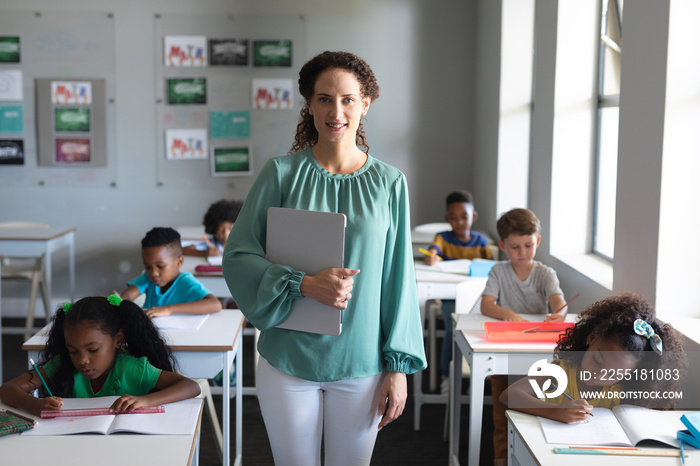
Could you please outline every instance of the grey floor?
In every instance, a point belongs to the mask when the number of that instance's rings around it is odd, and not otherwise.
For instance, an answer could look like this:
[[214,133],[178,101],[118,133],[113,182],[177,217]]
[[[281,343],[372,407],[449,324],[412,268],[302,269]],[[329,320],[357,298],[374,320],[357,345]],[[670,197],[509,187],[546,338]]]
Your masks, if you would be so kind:
[[[396,421],[379,433],[371,464],[376,466],[409,465],[448,465],[448,444],[443,441],[444,405],[423,405],[422,410],[421,431],[413,431],[413,407],[411,395],[411,385],[409,382],[409,401],[403,415]],[[272,455],[257,400],[254,396],[243,396],[243,465],[265,466],[273,465]],[[3,381],[11,378],[26,370],[26,354],[21,351],[22,335],[3,335]],[[210,423],[205,414],[201,432],[200,465],[205,466],[221,465],[221,461],[217,455]],[[493,452],[491,441],[492,426],[491,419],[491,406],[484,408],[484,424],[482,429],[481,464],[485,466],[491,466]],[[245,387],[254,385],[252,352],[253,346],[253,337],[244,337],[244,369],[243,378]],[[460,464],[467,464],[468,415],[469,407],[465,406],[462,411],[461,427]],[[3,325],[21,325],[21,321],[10,319],[3,319]],[[232,450],[235,447],[235,426],[232,426],[231,439]],[[220,397],[214,397],[219,414],[221,409]],[[235,407],[232,406],[231,420],[234,419]]]

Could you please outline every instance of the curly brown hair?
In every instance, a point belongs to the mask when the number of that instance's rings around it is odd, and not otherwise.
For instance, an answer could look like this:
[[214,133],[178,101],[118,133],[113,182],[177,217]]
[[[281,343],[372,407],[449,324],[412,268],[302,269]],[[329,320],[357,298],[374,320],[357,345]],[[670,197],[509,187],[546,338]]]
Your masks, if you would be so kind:
[[[304,97],[305,103],[301,110],[293,145],[289,153],[297,152],[314,145],[318,140],[318,132],[315,127],[313,117],[309,112],[309,102],[313,95],[316,82],[321,73],[330,69],[340,69],[345,70],[353,74],[359,82],[362,98],[370,97],[373,102],[379,97],[379,87],[372,69],[363,59],[349,52],[334,52],[326,51],[310,59],[300,70],[298,82],[300,94]],[[362,122],[360,122],[356,135],[356,145],[365,148],[365,152],[369,153],[369,147],[367,143]]]
[[[636,369],[647,374],[653,371],[677,370],[678,378],[657,377],[626,381],[620,380],[623,390],[650,390],[653,383],[653,391],[674,391],[678,389],[687,371],[688,365],[687,357],[684,351],[682,336],[672,326],[657,319],[655,311],[650,303],[645,298],[633,293],[621,293],[593,303],[579,314],[579,321],[561,337],[555,349],[555,357],[579,365],[583,354],[587,350],[590,338],[595,336],[604,340],[613,339],[624,349],[634,354],[638,362]],[[649,339],[634,332],[634,323],[638,318],[647,322],[661,338],[663,347],[662,355],[655,355]],[[658,409],[670,409],[676,404],[677,399],[631,399],[632,403]]]

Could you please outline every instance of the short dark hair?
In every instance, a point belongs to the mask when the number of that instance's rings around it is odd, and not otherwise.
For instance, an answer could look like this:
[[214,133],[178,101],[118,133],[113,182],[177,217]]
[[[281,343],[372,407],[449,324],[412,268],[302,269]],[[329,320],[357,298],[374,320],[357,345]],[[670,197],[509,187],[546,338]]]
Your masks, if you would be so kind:
[[509,211],[502,215],[497,222],[497,232],[502,241],[512,234],[523,235],[531,235],[533,234],[540,235],[541,230],[540,221],[531,210],[522,208],[517,208]]
[[223,199],[210,205],[210,206],[204,216],[203,223],[206,234],[214,235],[220,223],[225,222],[235,223],[242,207],[242,203],[238,201],[231,201]]
[[177,231],[169,227],[155,227],[148,231],[141,242],[142,248],[166,246],[172,252],[177,255],[182,255],[181,240],[181,236]]
[[465,190],[456,190],[447,195],[446,200],[446,209],[449,209],[449,206],[454,203],[468,203],[473,205],[473,197],[471,193]]

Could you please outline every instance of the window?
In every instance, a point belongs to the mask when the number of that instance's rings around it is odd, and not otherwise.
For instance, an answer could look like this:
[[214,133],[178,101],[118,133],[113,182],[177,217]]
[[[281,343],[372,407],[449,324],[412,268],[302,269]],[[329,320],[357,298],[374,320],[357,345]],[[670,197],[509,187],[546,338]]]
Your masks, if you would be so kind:
[[601,15],[598,82],[598,98],[596,156],[595,162],[592,252],[612,261],[614,254],[616,186],[617,172],[618,132],[621,56],[621,30],[623,0],[601,0]]

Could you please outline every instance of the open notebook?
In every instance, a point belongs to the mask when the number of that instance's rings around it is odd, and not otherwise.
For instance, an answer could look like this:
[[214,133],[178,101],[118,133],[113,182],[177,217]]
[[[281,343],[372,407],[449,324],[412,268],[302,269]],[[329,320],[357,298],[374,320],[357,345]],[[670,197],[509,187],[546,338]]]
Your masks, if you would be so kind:
[[[100,434],[107,435],[119,432],[166,435],[193,435],[203,400],[194,398],[164,405],[165,413],[106,415],[71,417],[61,417],[50,419],[41,419],[36,421],[35,428],[24,432],[20,435],[43,436],[79,434]],[[114,396],[91,398],[63,398],[65,409],[109,408],[118,397]]]
[[593,408],[593,416],[584,422],[567,424],[541,417],[539,419],[547,443],[578,445],[619,446],[636,446],[644,441],[659,442],[679,449],[680,444],[676,437],[676,432],[685,428],[680,419],[680,413],[673,411],[663,411],[630,405],[618,405],[612,409],[598,408]]

